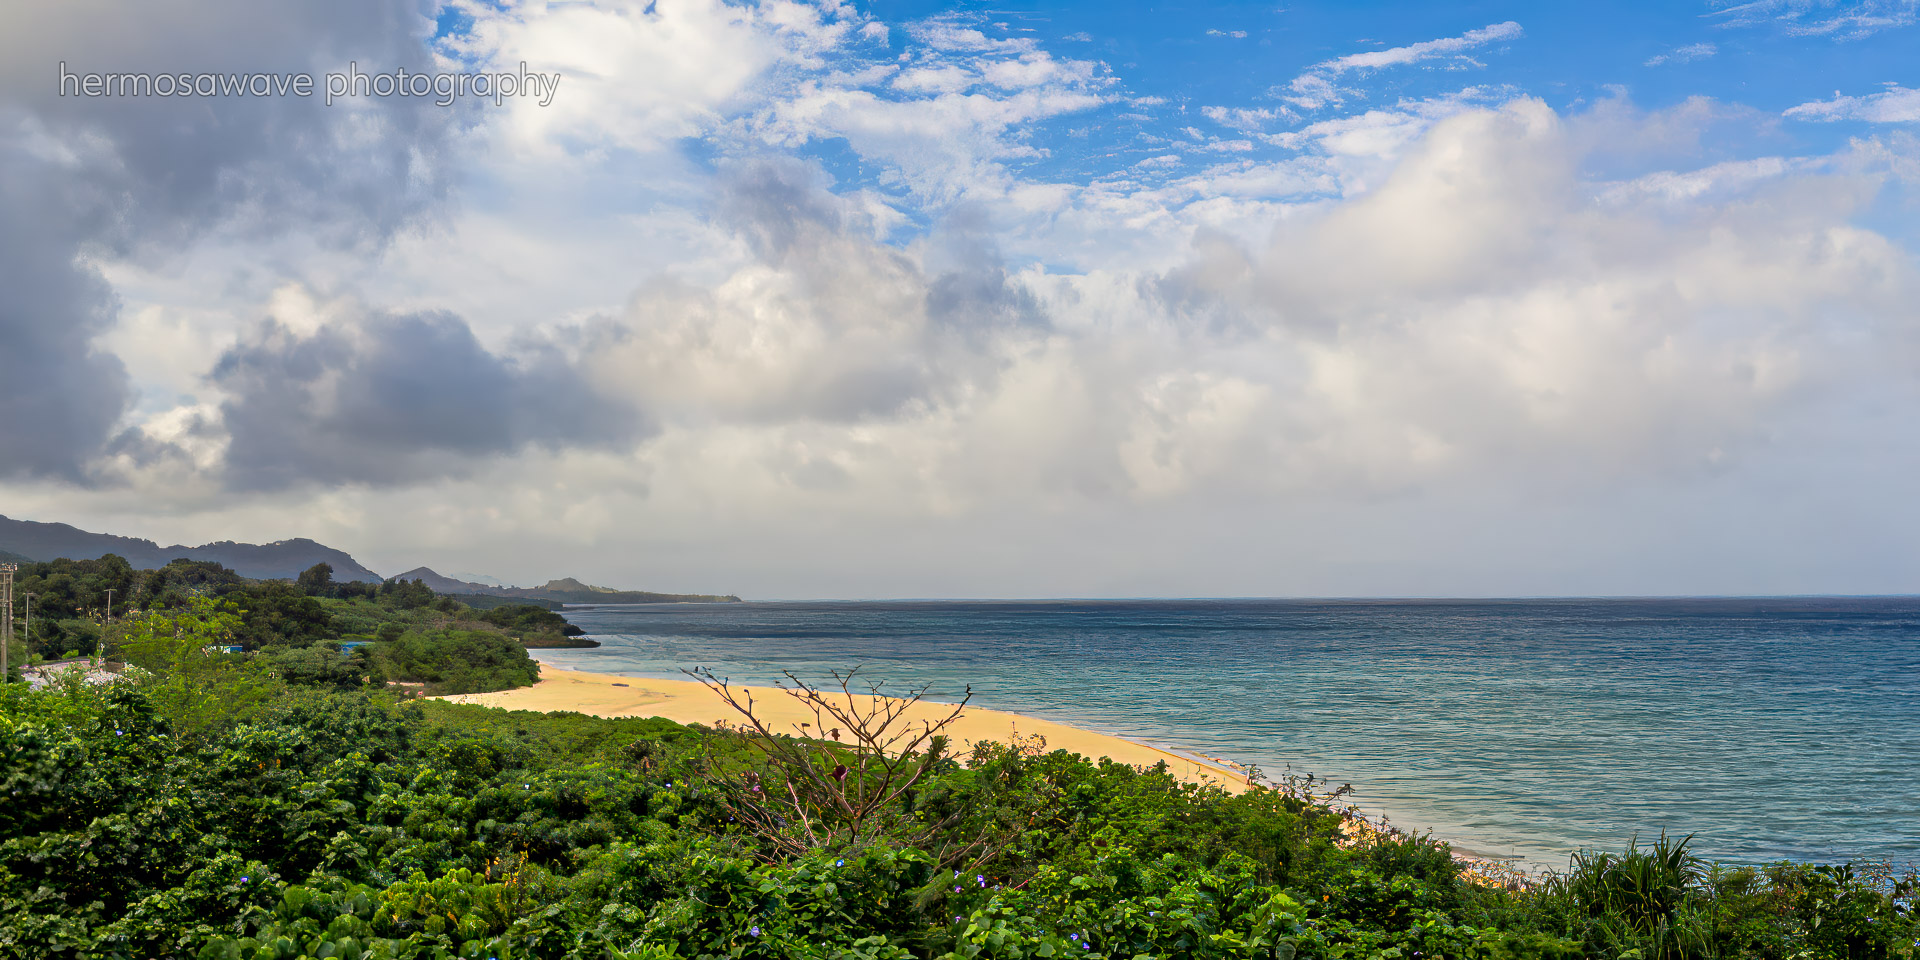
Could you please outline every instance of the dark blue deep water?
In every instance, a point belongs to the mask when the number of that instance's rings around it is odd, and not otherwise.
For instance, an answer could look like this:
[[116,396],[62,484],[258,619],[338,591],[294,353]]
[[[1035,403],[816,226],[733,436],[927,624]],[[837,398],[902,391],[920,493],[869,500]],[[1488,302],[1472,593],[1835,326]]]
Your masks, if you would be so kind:
[[851,666],[893,688],[930,683],[935,699],[954,699],[971,683],[975,703],[1253,763],[1273,775],[1290,769],[1352,784],[1363,807],[1477,850],[1555,866],[1580,847],[1618,847],[1633,835],[1694,834],[1701,853],[1727,861],[1880,859],[1920,861],[1920,598],[1811,598],[1509,601],[1277,601],[834,602],[575,607],[566,614],[604,644],[599,649],[541,651],[542,659],[568,669],[672,677],[683,667],[705,666],[740,682],[769,682],[787,670],[812,680]]

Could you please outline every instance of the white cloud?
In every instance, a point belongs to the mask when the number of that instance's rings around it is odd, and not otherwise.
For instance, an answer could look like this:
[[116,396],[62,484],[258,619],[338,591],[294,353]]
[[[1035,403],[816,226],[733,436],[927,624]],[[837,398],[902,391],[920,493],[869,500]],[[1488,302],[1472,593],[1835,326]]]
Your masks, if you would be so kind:
[[1467,51],[1489,44],[1517,40],[1525,33],[1517,22],[1507,21],[1469,31],[1457,37],[1442,38],[1383,50],[1351,54],[1318,64],[1313,69],[1317,72],[1332,75],[1358,70],[1374,70],[1443,58],[1459,58]]
[[1030,38],[993,39],[988,37],[981,31],[950,20],[933,20],[912,25],[910,32],[915,39],[933,49],[948,52],[1018,54],[1030,52],[1038,47],[1037,41]]
[[1522,27],[1515,21],[1506,21],[1466,32],[1459,36],[1420,42],[1400,47],[1351,54],[1316,64],[1295,78],[1285,88],[1276,88],[1272,94],[1301,109],[1314,110],[1342,102],[1349,93],[1338,86],[1337,81],[1342,75],[1353,72],[1365,72],[1441,59],[1455,67],[1477,67],[1483,65],[1467,56],[1467,51],[1488,45],[1516,40],[1525,35]]
[[1669,63],[1681,64],[1712,57],[1717,54],[1717,45],[1702,42],[1685,45],[1666,53],[1655,55],[1644,62],[1645,66],[1657,66]]
[[1221,125],[1237,131],[1248,132],[1258,132],[1274,121],[1291,116],[1290,111],[1268,108],[1231,108],[1219,106],[1206,106],[1201,108],[1202,115]]
[[1778,157],[1763,157],[1750,160],[1729,161],[1692,171],[1660,171],[1643,175],[1632,180],[1603,188],[1598,195],[1599,200],[1610,203],[1626,203],[1648,198],[1657,198],[1672,202],[1693,201],[1711,194],[1744,191],[1764,182],[1777,179],[1790,173],[1817,168],[1818,164],[1800,160]]
[[[1753,504],[1712,485],[1809,440],[1836,444],[1834,406],[1900,397],[1920,354],[1907,331],[1916,284],[1911,251],[1856,222],[1885,170],[1911,169],[1917,150],[1896,131],[1835,158],[1753,157],[1688,165],[1683,119],[1601,108],[1571,117],[1497,87],[1387,104],[1271,134],[1284,109],[1196,111],[1247,136],[1127,145],[1090,176],[1028,175],[1017,161],[1045,155],[1037,123],[1110,105],[1166,106],[1128,91],[1102,67],[966,21],[886,26],[831,8],[691,4],[639,15],[624,7],[476,8],[478,57],[565,56],[578,101],[550,118],[503,110],[466,133],[461,205],[374,248],[334,249],[231,232],[198,241],[176,261],[104,262],[103,275],[127,305],[101,344],[122,355],[149,395],[129,423],[167,458],[128,446],[103,468],[126,486],[87,492],[23,483],[3,488],[14,510],[172,540],[314,536],[350,548],[381,570],[448,561],[519,581],[562,574],[649,588],[820,595],[1100,591],[1362,592],[1447,583],[1449,534],[1545,518],[1532,555],[1479,568],[1524,578],[1531,559],[1611,536],[1644,514],[1601,502],[1615,490],[1689,491],[1744,530]],[[380,338],[379,315],[439,309],[471,318],[479,347],[517,374],[516,344],[561,354],[583,390],[620,398],[650,419],[629,441],[550,448],[531,441],[411,484],[232,493],[212,484],[229,454],[221,391],[201,368],[269,314],[288,325],[287,350],[347,327],[357,349]],[[1339,96],[1335,79],[1400,65],[1456,66],[1519,29],[1502,23],[1449,39],[1328,61],[1292,89]],[[1662,157],[1603,183],[1583,171],[1636,150]],[[1430,565],[1397,581],[1367,574],[1421,556]],[[858,164],[794,160],[828,141]],[[1790,112],[1888,111],[1879,98]],[[698,163],[674,149],[682,136],[699,137]]]
[[1890,82],[1885,91],[1865,96],[1844,96],[1837,92],[1832,100],[1803,103],[1784,111],[1784,116],[1794,119],[1813,121],[1857,120],[1875,123],[1920,123],[1920,89],[1909,89]]
[[516,103],[510,124],[498,125],[520,148],[551,151],[563,145],[614,146],[641,151],[657,150],[679,139],[706,133],[773,68],[782,63],[803,62],[846,38],[862,24],[822,15],[816,7],[779,1],[748,7],[707,0],[649,6],[576,4],[476,8],[473,30],[450,48],[464,59],[490,65],[515,65],[524,60],[534,69],[561,73],[563,80],[550,105]]
[[1858,40],[1886,30],[1908,27],[1920,21],[1920,0],[1759,0],[1716,0],[1721,9],[1712,13],[1727,27],[1773,25],[1790,35],[1824,37],[1841,41]]

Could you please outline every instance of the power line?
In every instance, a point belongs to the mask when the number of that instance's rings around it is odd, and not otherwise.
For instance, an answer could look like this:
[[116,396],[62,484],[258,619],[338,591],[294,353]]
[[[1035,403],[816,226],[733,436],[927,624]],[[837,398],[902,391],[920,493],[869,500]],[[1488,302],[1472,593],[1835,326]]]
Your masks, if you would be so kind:
[[18,568],[16,563],[0,564],[0,604],[3,604],[6,612],[4,618],[0,618],[0,683],[10,676],[10,649],[13,632],[13,622],[12,611],[14,576]]

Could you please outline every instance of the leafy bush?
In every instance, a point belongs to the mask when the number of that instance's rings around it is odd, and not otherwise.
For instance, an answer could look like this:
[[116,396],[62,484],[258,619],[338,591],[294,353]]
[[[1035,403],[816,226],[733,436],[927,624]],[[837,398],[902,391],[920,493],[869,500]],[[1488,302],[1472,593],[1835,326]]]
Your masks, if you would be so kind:
[[397,639],[380,644],[373,655],[376,672],[387,680],[425,683],[430,693],[441,694],[477,693],[529,685],[537,681],[540,669],[521,645],[505,635],[468,630],[435,630],[404,634]]
[[538,605],[524,604],[502,605],[488,610],[479,617],[482,621],[496,625],[516,636],[538,633],[554,633],[564,636],[579,636],[585,632],[572,625],[561,615]]
[[[893,801],[892,827],[795,850],[733,818],[746,771],[771,784],[783,778],[748,734],[648,720],[511,712],[266,678],[252,707],[211,717],[169,692],[174,666],[143,653],[152,675],[104,688],[73,682],[49,691],[0,686],[0,956],[71,958],[591,958],[597,960],[808,957],[860,960],[1015,958],[1538,958],[1912,960],[1916,935],[1913,880],[1845,867],[1794,865],[1724,869],[1701,866],[1679,840],[1577,859],[1563,878],[1519,891],[1473,886],[1439,845],[1423,838],[1345,839],[1340,816],[1298,792],[1258,791],[1236,796],[1179,783],[1167,774],[1046,751],[1037,743],[981,748],[965,765],[942,759]],[[1014,837],[965,869],[942,865],[940,855],[995,823],[1016,825]],[[231,614],[188,611],[147,632],[180,641],[230,622]],[[184,642],[152,647],[205,676]]]

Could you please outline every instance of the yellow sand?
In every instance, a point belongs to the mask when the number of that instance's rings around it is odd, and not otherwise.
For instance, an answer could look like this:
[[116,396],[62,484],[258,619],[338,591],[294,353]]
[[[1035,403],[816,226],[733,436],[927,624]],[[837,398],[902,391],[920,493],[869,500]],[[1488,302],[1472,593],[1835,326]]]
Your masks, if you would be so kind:
[[[704,684],[689,680],[663,680],[568,671],[542,664],[541,679],[534,686],[491,693],[449,696],[450,701],[541,712],[570,711],[602,717],[661,717],[681,723],[740,725],[744,718]],[[1041,736],[1047,749],[1064,749],[1091,758],[1107,758],[1140,768],[1165,761],[1174,775],[1192,782],[1212,782],[1237,793],[1246,789],[1245,775],[1226,766],[1181,755],[1116,736],[1102,734],[1046,720],[968,706],[945,732],[964,755],[975,741],[1010,742],[1014,736]],[[735,687],[737,697],[744,693],[752,695],[755,715],[773,731],[818,736],[818,722],[812,711],[780,688]],[[950,714],[952,705],[922,702],[909,705],[903,719],[914,722],[936,721]]]

